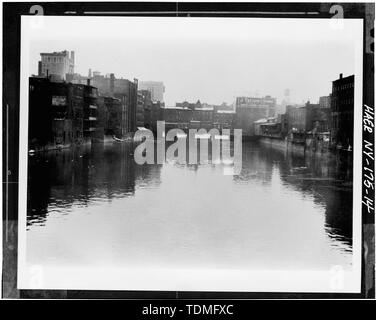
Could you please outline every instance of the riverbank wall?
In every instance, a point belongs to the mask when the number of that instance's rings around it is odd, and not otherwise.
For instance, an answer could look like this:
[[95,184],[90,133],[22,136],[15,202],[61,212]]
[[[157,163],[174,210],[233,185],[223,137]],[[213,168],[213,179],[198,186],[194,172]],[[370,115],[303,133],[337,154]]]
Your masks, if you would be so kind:
[[91,138],[81,139],[73,142],[67,143],[48,143],[44,145],[35,145],[29,148],[28,152],[31,154],[44,152],[60,150],[72,148],[83,147],[89,147],[92,145],[119,143],[133,141],[133,136],[129,135],[122,139],[116,139],[110,135],[106,135],[102,138]]
[[86,146],[91,145],[92,142],[91,139],[82,139],[74,142],[66,143],[47,143],[44,145],[34,145],[31,147],[29,147],[29,153],[36,153],[48,151],[60,150],[78,146]]
[[308,138],[303,141],[299,141],[299,142],[287,139],[288,138],[268,137],[259,137],[259,143],[267,147],[271,147],[271,148],[303,155],[305,154],[320,155],[328,155],[331,151],[328,144],[322,141],[316,141],[311,138]]

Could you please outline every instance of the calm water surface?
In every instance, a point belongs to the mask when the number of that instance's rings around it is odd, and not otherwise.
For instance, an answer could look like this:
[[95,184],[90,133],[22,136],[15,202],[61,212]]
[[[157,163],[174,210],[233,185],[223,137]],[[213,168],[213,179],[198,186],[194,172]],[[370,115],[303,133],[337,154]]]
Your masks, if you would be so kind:
[[27,229],[27,264],[74,266],[97,266],[106,265],[125,266],[238,268],[243,269],[286,269],[323,270],[339,264],[348,269],[352,263],[352,166],[346,157],[312,157],[290,154],[262,146],[254,142],[243,142],[243,168],[239,176],[224,175],[224,164],[186,165],[167,163],[160,165],[137,165],[133,158],[134,144],[120,144],[96,145],[29,156],[29,183]]

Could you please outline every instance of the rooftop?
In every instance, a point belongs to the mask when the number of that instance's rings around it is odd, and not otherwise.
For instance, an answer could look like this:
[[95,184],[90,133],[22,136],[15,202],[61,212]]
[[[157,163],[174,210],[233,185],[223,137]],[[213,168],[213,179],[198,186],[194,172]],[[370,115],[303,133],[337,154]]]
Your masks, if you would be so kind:
[[40,53],[40,55],[49,55],[62,56],[60,55],[64,56],[69,55],[69,52],[66,50],[60,52],[44,53]]
[[235,111],[233,110],[217,110],[217,113],[230,114],[235,114]]
[[212,107],[203,107],[199,108],[195,108],[196,111],[212,111],[215,109]]

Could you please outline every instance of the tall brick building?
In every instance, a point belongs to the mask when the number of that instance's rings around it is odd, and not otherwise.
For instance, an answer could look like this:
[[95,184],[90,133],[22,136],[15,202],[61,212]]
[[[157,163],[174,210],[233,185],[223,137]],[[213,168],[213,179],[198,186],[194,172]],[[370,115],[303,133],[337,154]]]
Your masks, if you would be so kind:
[[46,78],[32,77],[29,80],[29,148],[34,149],[52,148],[68,146],[74,143],[81,143],[86,140],[90,140],[95,137],[96,124],[97,120],[97,89],[89,85],[67,83],[65,82],[53,82]]
[[339,79],[333,81],[332,88],[331,108],[332,116],[331,136],[333,144],[344,148],[353,147],[354,115],[354,75],[344,77],[341,73]]
[[151,95],[150,91],[146,90],[139,90],[138,92],[137,109],[137,126],[140,127],[144,127],[148,129],[152,128],[152,113],[151,115],[152,107],[153,103],[151,99]]
[[323,107],[319,104],[314,104],[307,102],[304,106],[296,105],[290,105],[286,106],[286,114],[288,126],[288,131],[304,132],[306,133],[310,132],[315,133],[321,132],[321,133],[330,131],[331,119],[331,112],[330,108]]
[[124,111],[122,115],[122,120],[126,123],[120,136],[123,136],[129,132],[135,132],[137,129],[137,100],[138,82],[135,78],[133,82],[127,79],[119,78],[121,79],[116,78],[112,72],[109,76],[103,76],[98,72],[94,72],[92,79],[92,85],[98,88],[99,95],[120,99],[121,102],[124,108]]

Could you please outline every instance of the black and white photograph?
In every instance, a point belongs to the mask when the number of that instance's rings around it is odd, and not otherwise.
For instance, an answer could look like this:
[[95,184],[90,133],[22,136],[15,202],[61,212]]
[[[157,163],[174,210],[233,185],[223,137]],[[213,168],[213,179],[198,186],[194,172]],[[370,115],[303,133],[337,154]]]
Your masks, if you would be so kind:
[[[176,16],[108,15],[92,12],[45,15],[42,3],[33,7],[37,15],[20,15],[18,211],[17,232],[17,288],[21,290],[77,290],[302,293],[360,294],[362,290],[363,239],[362,218],[363,157],[367,156],[362,135],[366,125],[373,129],[373,106],[363,105],[364,67],[364,19],[317,18],[307,11],[304,18],[289,17],[212,16],[208,14]],[[363,121],[364,111],[369,113],[368,124]]]

